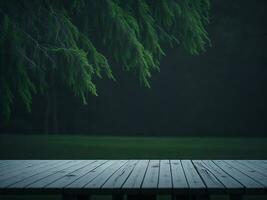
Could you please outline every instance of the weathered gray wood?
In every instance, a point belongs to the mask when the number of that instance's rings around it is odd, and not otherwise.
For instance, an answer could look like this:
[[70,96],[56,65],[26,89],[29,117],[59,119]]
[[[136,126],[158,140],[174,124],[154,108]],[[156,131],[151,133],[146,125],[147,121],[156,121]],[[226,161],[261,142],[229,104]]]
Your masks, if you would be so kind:
[[260,166],[264,169],[267,170],[267,164],[266,160],[250,160],[250,162],[252,162]]
[[3,161],[0,165],[0,169],[3,170],[8,166],[12,166],[13,164],[13,166],[19,164],[19,163],[32,162],[37,162],[40,160],[3,160]]
[[83,167],[72,172],[67,174],[64,176],[53,182],[52,183],[45,186],[47,188],[63,188],[68,185],[70,184],[81,177],[82,177],[89,172],[95,169],[101,165],[107,162],[107,160],[97,160],[99,161],[94,161],[90,163],[84,167]]
[[171,172],[172,176],[173,186],[174,189],[178,189],[182,191],[187,191],[189,187],[187,182],[185,174],[180,160],[171,160]]
[[100,189],[110,177],[124,165],[129,161],[123,160],[121,160],[116,162],[104,170],[103,173],[100,174],[94,179],[86,185],[85,184],[85,188],[94,189]]
[[0,187],[8,187],[8,186],[26,178],[38,173],[44,169],[52,165],[57,164],[57,161],[52,161],[50,162],[48,161],[41,165],[33,165],[22,170],[18,170],[10,172],[11,173],[6,174],[0,178]]
[[266,176],[267,172],[267,164],[266,160],[256,160],[255,163],[255,165],[257,165],[261,168],[262,168],[265,173]]
[[194,160],[193,163],[198,172],[202,178],[208,190],[216,190],[217,192],[222,191],[224,191],[221,189],[225,188],[225,187],[212,172],[212,170],[211,170],[199,160]]
[[14,164],[11,164],[7,166],[5,166],[5,169],[1,169],[0,175],[3,180],[4,175],[5,176],[11,177],[13,175],[17,175],[15,174],[21,173],[26,170],[26,171],[34,167],[34,168],[42,166],[46,164],[49,164],[50,162],[46,160],[42,161],[38,161],[40,160],[36,161],[24,161],[18,162]]
[[72,165],[73,164],[75,164],[74,161],[66,160],[60,160],[62,161],[58,161],[56,164],[52,164],[45,167],[41,170],[36,170],[31,172],[31,174],[27,174],[27,176],[17,177],[21,179],[19,179],[14,183],[8,186],[10,188],[23,188],[35,182],[55,173],[57,173],[58,170],[61,166],[63,169],[65,168]]
[[157,188],[158,186],[159,167],[159,160],[150,160],[149,163],[144,179],[143,183],[141,187],[143,189],[152,189],[152,190]]
[[102,187],[102,189],[110,189],[114,190],[116,189],[120,189],[125,181],[136,165],[138,161],[136,160],[130,160],[122,167],[115,172],[105,183]]
[[110,166],[116,162],[116,161],[111,160],[99,166],[96,169],[92,170],[83,176],[79,178],[70,184],[65,186],[66,189],[80,189],[82,188],[91,181],[105,170]]
[[239,160],[239,161],[253,164],[258,166],[265,170],[267,170],[267,164],[266,160]]
[[264,165],[258,164],[258,161],[255,161],[251,162],[251,160],[237,160],[237,162],[241,163],[243,165],[247,166],[252,169],[259,172],[260,173],[267,177],[267,164],[265,169]]
[[2,167],[8,164],[9,162],[10,164],[9,160],[1,160],[0,163],[0,170],[1,168]]
[[255,181],[246,175],[242,173],[238,170],[234,168],[230,165],[221,160],[215,160],[214,163],[231,176],[235,179],[237,180],[244,185],[246,189],[263,189],[264,187],[264,186]]
[[16,160],[13,162],[9,161],[6,165],[2,166],[0,170],[0,177],[7,174],[11,175],[11,174],[15,173],[20,172],[25,169],[27,169],[31,167],[41,165],[50,161],[46,161],[34,160],[35,161],[29,160]]
[[170,192],[171,191],[173,186],[172,184],[171,167],[170,160],[160,160],[160,164],[159,177],[158,187],[161,191],[162,190]]
[[206,190],[206,186],[205,185],[201,179],[198,173],[194,167],[191,161],[189,160],[181,160],[182,164],[185,174],[190,189],[201,190]]
[[266,161],[256,161],[228,160],[224,161],[216,160],[181,160],[128,160],[96,160],[80,160],[76,161],[70,160],[38,160],[32,161],[28,160],[18,161],[13,161],[5,160],[0,162],[0,178],[0,193],[33,193],[37,194],[44,193],[52,193],[63,194],[64,198],[83,199],[92,194],[106,194],[113,195],[113,199],[123,199],[124,195],[128,195],[128,199],[156,199],[156,195],[161,194],[168,194],[173,195],[173,199],[192,199],[209,199],[209,195],[217,194],[221,192],[227,194],[231,194],[231,199],[242,198],[241,194],[266,194],[267,182],[267,177],[265,171]]
[[122,187],[125,190],[136,190],[141,188],[141,185],[145,175],[145,173],[147,169],[149,161],[147,160],[140,160],[136,165],[133,170],[129,177],[128,177],[126,181]]
[[264,172],[264,174],[267,174],[267,164],[266,160],[255,160],[255,162],[253,162],[253,163],[261,168]]
[[233,190],[242,192],[244,190],[244,186],[233,178],[219,167],[210,160],[203,160],[202,162],[216,177],[227,189],[228,191]]
[[36,181],[46,176],[48,172],[54,170],[54,168],[56,168],[64,165],[64,166],[69,163],[71,163],[71,161],[63,160],[59,161],[46,165],[45,166],[44,164],[42,168],[35,169],[25,173],[19,175],[8,180],[11,182],[12,179],[12,184],[11,184],[6,187],[11,188],[23,188],[31,183]]
[[248,176],[257,182],[265,186],[266,188],[267,186],[267,177],[266,177],[260,173],[256,171],[251,169],[245,165],[243,165],[238,162],[231,160],[226,160],[228,161],[224,161],[236,169],[240,171]]
[[19,163],[22,164],[26,162],[31,162],[28,160],[5,160],[5,161],[1,163],[0,168],[0,172],[3,172],[5,170],[10,168],[10,167],[14,168],[15,167],[19,167],[18,165]]
[[54,173],[42,179],[38,180],[37,181],[30,184],[31,185],[26,186],[26,188],[43,188],[48,185],[62,177],[68,174],[73,172],[74,171],[84,167],[87,165],[88,165],[88,161],[75,161],[74,163],[67,167],[61,168],[63,167],[58,167],[58,169],[55,169],[55,172],[57,173]]

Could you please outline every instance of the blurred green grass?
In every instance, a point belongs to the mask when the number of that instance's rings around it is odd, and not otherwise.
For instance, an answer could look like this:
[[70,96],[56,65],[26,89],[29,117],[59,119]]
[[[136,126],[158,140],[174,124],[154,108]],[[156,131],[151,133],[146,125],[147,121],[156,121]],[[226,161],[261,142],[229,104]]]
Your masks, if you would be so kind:
[[242,138],[238,137],[228,138],[221,137],[217,138],[213,137],[128,137],[84,136],[56,135],[0,135],[0,159],[267,159],[267,138]]

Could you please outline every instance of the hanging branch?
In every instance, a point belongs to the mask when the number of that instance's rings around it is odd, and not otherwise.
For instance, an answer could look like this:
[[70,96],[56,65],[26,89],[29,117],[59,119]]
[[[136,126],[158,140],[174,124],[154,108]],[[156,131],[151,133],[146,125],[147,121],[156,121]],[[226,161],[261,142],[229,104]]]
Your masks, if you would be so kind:
[[52,70],[60,84],[71,89],[73,93],[81,99],[83,103],[87,103],[87,94],[98,95],[94,79],[106,77],[115,81],[109,61],[99,49],[106,49],[111,56],[112,61],[123,67],[127,71],[136,73],[142,85],[150,87],[149,80],[153,72],[160,70],[160,60],[166,49],[172,46],[179,45],[192,54],[197,54],[205,50],[206,43],[210,43],[206,29],[210,7],[209,0],[153,0],[97,0],[76,0],[70,1],[58,0],[22,1],[11,0],[7,1],[0,1],[0,77],[0,105],[2,114],[9,118],[14,98],[19,97],[30,112],[33,93],[46,92],[47,86],[52,83],[48,81],[49,71]]

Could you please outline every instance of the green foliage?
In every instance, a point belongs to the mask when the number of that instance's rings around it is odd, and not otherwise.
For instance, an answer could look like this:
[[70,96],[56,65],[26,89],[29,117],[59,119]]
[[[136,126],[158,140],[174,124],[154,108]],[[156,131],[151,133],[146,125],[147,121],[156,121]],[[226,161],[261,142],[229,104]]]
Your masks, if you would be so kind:
[[32,98],[32,94],[39,91],[45,93],[51,86],[51,77],[64,86],[69,87],[85,104],[87,94],[97,95],[96,86],[94,80],[105,76],[110,79],[115,80],[106,55],[99,50],[104,49],[118,65],[122,66],[125,70],[137,73],[141,83],[150,88],[149,79],[153,71],[160,71],[160,59],[164,54],[164,48],[179,44],[192,54],[197,54],[205,49],[205,45],[209,40],[205,28],[208,23],[209,0],[183,0],[179,1],[173,0],[78,0],[71,1],[57,0],[18,1],[14,0],[2,0],[0,4],[0,94],[0,100],[1,112],[8,118],[11,112],[11,107],[14,99],[19,97],[30,112]]
[[32,81],[28,72],[27,65],[34,64],[29,62],[30,60],[27,56],[25,52],[23,40],[23,36],[16,26],[12,24],[9,18],[5,16],[1,25],[1,29],[2,33],[0,40],[0,44],[1,72],[1,82],[0,86],[1,90],[1,109],[6,116],[9,117],[11,110],[10,105],[12,104],[14,96],[16,95],[20,96],[22,100],[25,104],[28,111],[30,111],[31,108],[32,92],[36,92],[36,88],[34,83]]

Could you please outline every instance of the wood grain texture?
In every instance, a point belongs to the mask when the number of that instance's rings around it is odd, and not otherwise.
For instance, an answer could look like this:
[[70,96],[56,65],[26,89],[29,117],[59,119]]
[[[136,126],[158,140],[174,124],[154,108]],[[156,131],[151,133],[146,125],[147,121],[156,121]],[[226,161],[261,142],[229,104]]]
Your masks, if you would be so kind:
[[205,184],[208,190],[216,190],[217,192],[222,191],[225,187],[216,176],[213,172],[213,170],[212,170],[208,167],[202,162],[198,160],[194,160],[193,163],[195,167]]
[[156,194],[172,194],[176,197],[183,197],[187,198],[189,193],[194,196],[199,197],[206,197],[210,194],[228,194],[233,196],[245,194],[266,194],[267,182],[267,160],[0,160],[0,193],[5,193],[14,194],[19,193],[36,194],[40,193],[75,194],[111,194],[118,197],[122,194],[128,195],[131,197],[142,196],[150,196],[154,198]]
[[141,188],[144,189],[151,189],[153,190],[157,188],[158,186],[158,179],[159,175],[160,161],[158,160],[150,160],[146,173],[144,179],[143,183]]
[[129,176],[125,182],[122,187],[123,190],[126,191],[138,192],[141,187],[145,174],[146,173],[149,161],[147,160],[139,160],[137,164],[135,166],[132,172]]
[[191,160],[181,160],[183,167],[188,184],[190,189],[205,190],[206,190],[206,187],[194,166]]

